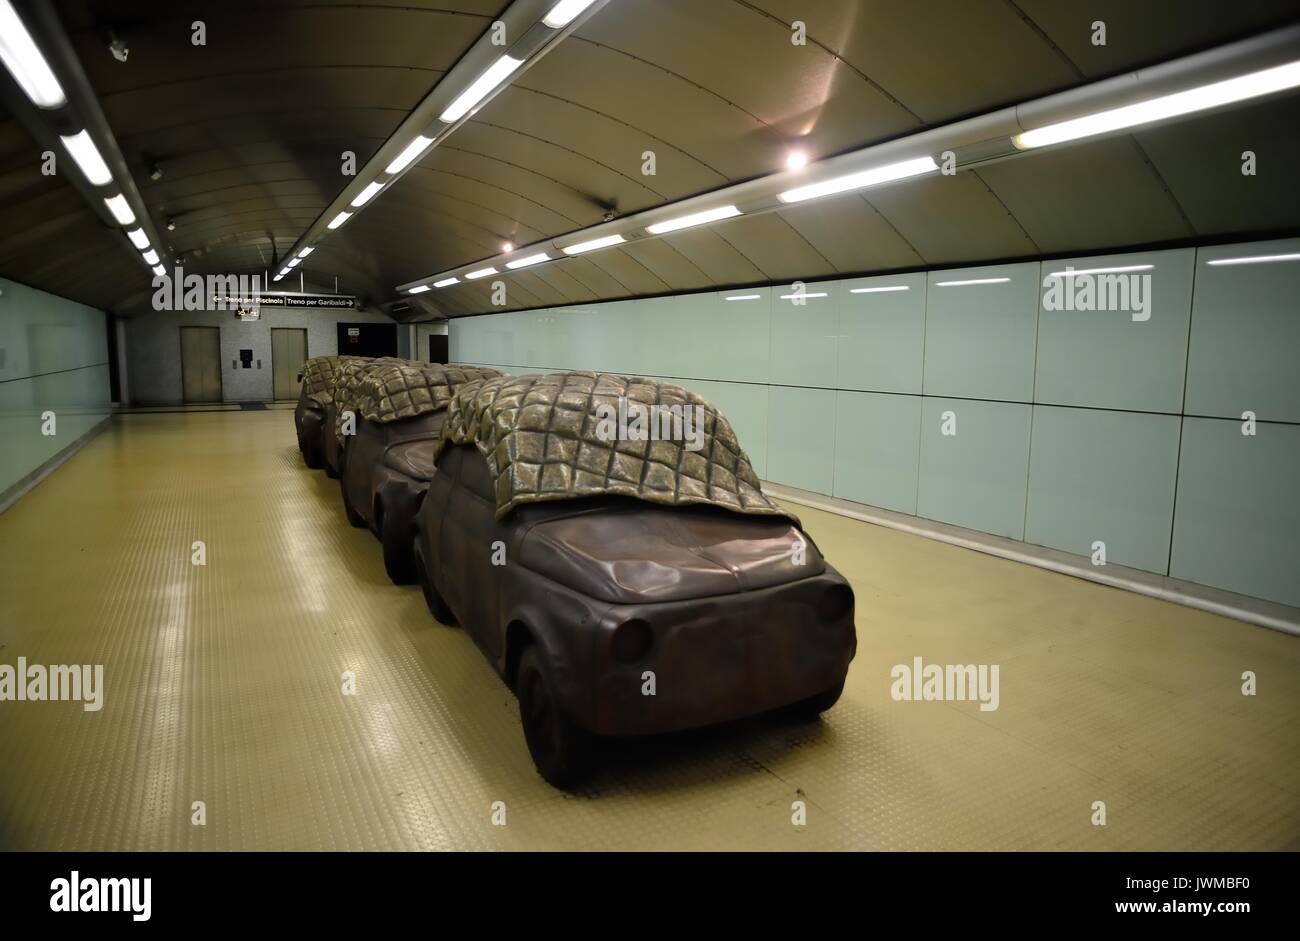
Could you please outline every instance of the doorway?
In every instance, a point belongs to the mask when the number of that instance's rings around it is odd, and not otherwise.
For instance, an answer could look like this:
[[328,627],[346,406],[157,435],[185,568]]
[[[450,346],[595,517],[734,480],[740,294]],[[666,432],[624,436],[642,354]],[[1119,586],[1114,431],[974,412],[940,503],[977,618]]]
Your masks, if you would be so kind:
[[339,322],[337,326],[337,350],[339,355],[350,355],[370,357],[392,357],[397,355],[397,325],[378,323],[351,323]]
[[302,367],[307,357],[307,330],[300,328],[271,328],[272,349],[273,400],[297,400],[300,391]]
[[191,403],[221,402],[223,397],[221,371],[220,344],[220,331],[218,327],[181,327],[180,331],[183,402]]
[[449,357],[449,338],[447,334],[430,334],[428,338],[429,354],[429,362],[437,364],[447,364]]

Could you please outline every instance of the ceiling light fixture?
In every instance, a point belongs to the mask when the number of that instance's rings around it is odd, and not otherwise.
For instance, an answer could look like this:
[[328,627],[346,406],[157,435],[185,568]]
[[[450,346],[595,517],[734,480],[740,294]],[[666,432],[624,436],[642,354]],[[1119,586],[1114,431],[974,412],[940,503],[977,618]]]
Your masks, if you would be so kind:
[[1284,254],[1253,256],[1243,256],[1232,258],[1209,260],[1207,264],[1213,266],[1248,264],[1288,261],[1300,260],[1300,253],[1288,253]]
[[514,251],[515,247],[513,243],[509,241],[504,241],[501,248],[502,253],[509,253]]
[[142,228],[137,228],[126,232],[127,236],[136,248],[142,250],[149,248],[149,240]]
[[299,251],[298,256],[300,258],[304,258],[315,250],[315,246],[308,246]]
[[118,223],[124,226],[134,223],[136,219],[135,215],[124,196],[120,193],[112,197],[103,200]]
[[796,170],[804,168],[808,164],[809,160],[808,156],[803,150],[793,150],[788,153],[786,160],[786,170]]
[[426,292],[430,289],[428,285],[418,285],[408,290],[407,294],[417,294]]
[[303,260],[299,257],[295,257],[288,261],[285,266],[285,270],[291,269],[296,266]]
[[417,135],[412,141],[386,168],[385,172],[390,175],[398,174],[414,161],[418,159],[433,142],[433,138]]
[[910,290],[910,286],[904,285],[894,285],[892,286],[868,287],[850,289],[850,293],[856,294],[906,291]]
[[709,210],[694,213],[646,226],[646,230],[652,234],[662,234],[709,223],[741,215],[741,211],[735,205],[728,205]]
[[440,120],[448,124],[454,123],[466,114],[522,64],[523,60],[514,58],[508,55],[503,55],[495,62],[445,109],[440,116]]
[[61,86],[39,49],[9,0],[0,0],[0,59],[27,96],[38,108],[49,110],[63,107],[68,102]]
[[112,174],[101,154],[85,129],[74,135],[61,137],[64,146],[92,185],[100,186],[110,183],[113,179]]
[[337,214],[333,220],[328,224],[327,228],[333,230],[338,228],[343,224],[351,217],[352,213],[344,211]]
[[351,201],[351,206],[359,208],[367,202],[382,189],[384,184],[377,182],[372,182],[367,186]]
[[459,278],[454,277],[450,277],[434,282],[432,287],[439,288],[446,287],[454,284],[459,283]]
[[750,300],[761,299],[762,295],[760,294],[745,294],[741,295],[734,295],[724,297],[725,301],[746,301]]
[[553,29],[563,28],[595,1],[593,0],[559,0],[542,20],[544,24]]
[[784,191],[777,196],[782,202],[791,203],[900,180],[939,170],[932,156],[923,156],[841,176]]
[[485,267],[465,274],[465,280],[471,280],[478,279],[489,275],[499,273],[495,267]]
[[829,295],[825,292],[814,292],[812,293],[795,293],[784,295],[780,295],[781,299],[793,299],[821,298]]
[[1178,92],[1025,131],[1012,137],[1012,143],[1020,150],[1041,147],[1129,128],[1234,103],[1300,86],[1300,60]]
[[542,252],[513,261],[506,264],[506,268],[512,270],[531,266],[551,259],[547,253]]
[[949,287],[958,286],[983,285],[1009,282],[1011,278],[1005,277],[998,278],[969,279],[965,280],[943,281],[936,282],[937,286]]
[[158,265],[160,260],[157,253],[151,249],[143,253],[142,256],[148,265]]
[[151,268],[154,274],[159,277],[163,277],[166,275],[166,271],[164,267],[160,265],[158,265]]
[[621,235],[611,235],[574,244],[574,245],[562,248],[563,252],[568,255],[576,255],[625,242],[625,238]]

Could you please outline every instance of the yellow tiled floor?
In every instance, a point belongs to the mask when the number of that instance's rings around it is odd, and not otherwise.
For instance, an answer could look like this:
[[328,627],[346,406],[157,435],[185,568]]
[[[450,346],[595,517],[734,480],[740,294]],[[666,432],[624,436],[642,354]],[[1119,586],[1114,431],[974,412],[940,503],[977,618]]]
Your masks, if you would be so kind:
[[[118,415],[107,431],[0,518],[0,663],[105,664],[105,708],[89,714],[76,703],[0,702],[0,847],[40,849],[347,849],[424,848],[1300,849],[1300,639],[802,507],[804,525],[857,590],[860,648],[844,697],[819,725],[771,717],[667,739],[610,746],[600,774],[583,796],[563,796],[537,778],[523,745],[514,699],[464,634],[430,619],[418,590],[388,584],[374,538],[344,522],[336,481],[301,467],[289,413],[272,411]],[[975,703],[894,702],[889,695],[891,665],[927,662],[1000,664],[1000,709],[981,713]],[[1258,674],[1259,695],[1241,696],[1241,673]],[[206,542],[208,565],[191,566],[191,544]],[[341,672],[357,674],[357,695],[341,695]],[[1106,802],[1107,826],[1091,825],[1093,801]],[[795,800],[807,804],[806,827],[790,823]],[[206,827],[190,824],[194,801],[206,803]],[[505,802],[506,826],[491,823],[496,801]]]

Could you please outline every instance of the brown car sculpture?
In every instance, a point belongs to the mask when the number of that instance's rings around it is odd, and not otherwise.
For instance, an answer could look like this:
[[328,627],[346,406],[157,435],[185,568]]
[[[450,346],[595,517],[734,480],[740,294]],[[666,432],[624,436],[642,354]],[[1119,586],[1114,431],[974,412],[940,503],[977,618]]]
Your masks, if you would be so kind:
[[306,465],[311,468],[321,468],[324,461],[324,431],[329,427],[326,423],[328,406],[332,403],[336,374],[342,363],[357,357],[327,356],[307,359],[299,376],[301,383],[299,399],[294,412],[295,427],[299,450]]
[[[349,357],[336,366],[332,396],[324,409],[322,440],[322,451],[323,463],[327,476],[335,478],[340,475],[344,440],[350,432],[349,425],[355,423],[361,383],[370,371],[387,364],[410,362],[394,357],[369,358]],[[347,420],[349,413],[353,416],[350,424]]]
[[370,369],[361,377],[353,397],[355,409],[355,432],[344,439],[340,463],[340,479],[343,503],[348,520],[353,526],[368,527],[381,541],[386,572],[396,585],[415,581],[411,558],[414,518],[434,470],[433,452],[453,391],[466,382],[502,374],[494,369],[402,361],[385,363]]
[[[726,419],[697,394],[657,381],[591,373],[495,378],[464,386],[453,396],[437,447],[435,472],[417,519],[413,556],[427,603],[440,622],[463,625],[518,697],[526,744],[542,777],[559,788],[573,787],[589,772],[594,738],[664,733],[713,724],[789,706],[815,716],[838,701],[856,646],[853,592],[791,516],[768,499]],[[622,419],[635,413],[651,421]]]

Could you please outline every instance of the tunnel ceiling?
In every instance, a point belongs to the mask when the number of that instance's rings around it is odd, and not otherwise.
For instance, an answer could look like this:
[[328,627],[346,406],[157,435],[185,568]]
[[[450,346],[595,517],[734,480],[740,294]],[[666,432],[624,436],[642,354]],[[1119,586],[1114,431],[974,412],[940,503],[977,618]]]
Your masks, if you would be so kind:
[[[831,0],[612,0],[338,232],[329,234],[302,267],[309,281],[382,302],[396,300],[394,285],[497,253],[504,239],[520,245],[597,223],[608,208],[625,214],[779,169],[791,145],[822,157],[1212,46],[1286,23],[1295,16],[1294,0],[1185,0],[1171,17],[1168,4],[1127,0],[930,0],[926,3]],[[138,3],[60,0],[59,12],[156,225],[175,220],[167,245],[198,273],[259,273],[273,266],[343,188],[341,153],[353,150],[360,167],[505,7],[505,0],[408,0],[397,3],[289,2]],[[507,277],[511,307],[531,307],[758,282],[1099,249],[1172,240],[1292,230],[1300,223],[1300,193],[1292,174],[1300,162],[1300,104],[1291,96],[1157,129],[840,197],[552,263]],[[9,114],[0,113],[0,275],[123,313],[147,300],[147,276],[68,183],[40,175],[36,144]],[[451,316],[489,310],[487,283],[442,290],[429,302]],[[109,29],[130,46],[128,63],[117,62],[107,48]],[[789,21],[807,22],[807,46],[791,45]],[[1238,171],[1244,149],[1259,155],[1256,177]],[[189,43],[194,19],[206,23],[207,47]],[[1089,42],[1092,21],[1106,22],[1107,46]],[[640,173],[646,150],[656,152],[656,176]]]

